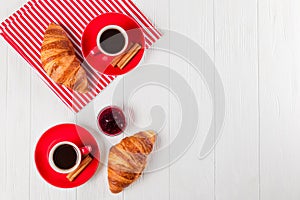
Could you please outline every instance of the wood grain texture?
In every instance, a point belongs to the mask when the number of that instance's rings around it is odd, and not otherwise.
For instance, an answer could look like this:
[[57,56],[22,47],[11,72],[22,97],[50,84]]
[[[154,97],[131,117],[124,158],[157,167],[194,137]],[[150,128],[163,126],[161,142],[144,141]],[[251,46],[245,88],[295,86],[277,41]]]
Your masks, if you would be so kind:
[[[8,55],[8,66],[12,65],[15,67],[9,67],[7,73],[7,90],[6,121],[3,125],[9,135],[6,135],[5,140],[5,158],[3,162],[6,166],[6,178],[5,182],[7,195],[10,199],[18,199],[24,197],[29,197],[29,189],[28,185],[30,165],[30,81],[30,68],[24,66],[25,63],[20,56],[12,56],[15,52],[9,48]],[[15,76],[19,77],[17,82],[15,80]],[[21,96],[23,100],[19,100]],[[17,185],[15,180],[18,180]]]
[[221,200],[248,200],[259,199],[259,139],[258,86],[258,77],[257,18],[257,5],[256,1],[240,0],[226,0],[222,1],[215,1],[215,63],[222,78],[225,90],[226,100],[226,118],[222,137],[216,148],[216,187],[215,191],[216,199]]
[[[1,162],[0,167],[0,175],[2,178],[0,190],[0,199],[5,198],[8,192],[6,187],[5,186],[5,181],[9,178],[6,173],[7,169],[6,160],[9,159],[5,156],[7,156],[6,151],[6,141],[7,133],[8,133],[6,125],[7,120],[7,81],[8,75],[7,77],[8,69],[8,47],[5,48],[0,48],[0,54],[4,56],[3,57],[2,63],[4,63],[4,64],[0,69],[0,74],[4,74],[3,75],[0,80],[0,94],[1,92],[2,96],[0,99],[0,105],[2,112],[0,112],[0,123],[2,127],[3,125],[2,132],[2,138],[0,141],[0,158]],[[5,45],[4,41],[0,41],[0,45],[5,46]]]
[[300,62],[299,58],[300,46],[300,37],[299,33],[300,27],[299,21],[300,17],[299,10],[300,6],[300,2],[296,0],[281,1],[277,0],[272,1],[260,0],[259,5],[259,16],[260,78],[260,92],[261,104],[260,103],[261,116],[261,199],[268,199],[279,200],[284,199],[295,200],[300,198],[300,193],[298,186],[300,183],[300,156],[299,135],[300,125],[299,121],[300,109],[300,95],[299,90],[300,84],[299,80],[300,74]]
[[[180,74],[190,86],[194,93],[198,103],[199,115],[199,125],[195,139],[187,150],[180,159],[175,162],[170,168],[170,199],[174,200],[187,199],[199,199],[214,200],[214,151],[203,160],[199,160],[197,156],[205,139],[206,134],[210,126],[212,115],[212,103],[208,89],[204,80],[190,64],[174,55],[172,55],[170,61],[170,68]],[[213,60],[214,56],[214,44],[213,9],[213,1],[200,1],[192,0],[187,4],[183,4],[182,1],[170,1],[170,30],[184,35],[198,44]],[[178,134],[179,127],[176,125],[182,121],[178,119],[180,111],[175,108],[179,104],[171,98],[170,108],[171,110],[171,124],[170,128],[171,142]],[[188,53],[194,50],[188,44],[184,48]],[[177,81],[171,76],[171,82]],[[215,77],[204,77],[213,80]],[[184,101],[182,107],[187,107]],[[192,133],[180,133],[183,134],[194,134]]]
[[[1,162],[1,186],[0,199],[21,199],[25,197],[29,199],[30,192],[28,184],[30,165],[30,94],[30,69],[24,66],[25,63],[20,56],[16,56],[14,50],[11,48],[6,46],[4,42],[1,42],[2,46],[1,51],[1,60],[3,60],[3,64],[1,68],[1,91],[3,95],[1,98],[1,122],[0,122],[2,131],[1,148],[0,156]],[[3,7],[1,5],[0,18],[3,19],[18,7],[22,5],[22,2],[13,1],[10,5]],[[22,170],[20,170],[19,166],[22,166]],[[23,100],[19,100],[21,96]],[[19,79],[16,81],[15,77]],[[17,184],[15,180],[18,180]]]

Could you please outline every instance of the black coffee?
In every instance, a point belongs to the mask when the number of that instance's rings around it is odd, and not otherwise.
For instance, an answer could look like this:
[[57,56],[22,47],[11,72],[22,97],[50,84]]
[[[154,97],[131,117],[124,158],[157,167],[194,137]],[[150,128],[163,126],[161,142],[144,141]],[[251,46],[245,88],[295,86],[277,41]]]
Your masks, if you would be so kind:
[[77,153],[73,146],[66,144],[65,144],[56,148],[53,155],[53,160],[55,165],[59,168],[64,170],[72,168],[76,163],[77,159]]
[[100,44],[103,50],[108,53],[113,54],[119,53],[124,47],[125,43],[125,38],[121,32],[119,30],[115,29],[109,29],[105,31],[104,31],[100,37]]

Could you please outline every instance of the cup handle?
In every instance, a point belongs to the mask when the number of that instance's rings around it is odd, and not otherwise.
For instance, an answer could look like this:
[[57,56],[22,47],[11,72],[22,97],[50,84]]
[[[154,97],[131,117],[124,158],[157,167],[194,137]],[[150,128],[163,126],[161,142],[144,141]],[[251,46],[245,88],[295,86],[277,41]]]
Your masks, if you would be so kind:
[[79,148],[82,155],[86,155],[90,153],[91,153],[92,149],[93,148],[89,145]]

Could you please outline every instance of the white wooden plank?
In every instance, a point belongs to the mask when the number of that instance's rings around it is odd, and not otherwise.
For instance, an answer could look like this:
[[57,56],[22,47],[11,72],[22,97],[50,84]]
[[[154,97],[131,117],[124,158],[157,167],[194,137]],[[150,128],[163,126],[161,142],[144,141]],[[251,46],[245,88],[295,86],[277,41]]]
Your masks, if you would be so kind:
[[[3,137],[0,141],[0,176],[2,177],[0,181],[0,185],[2,186],[0,190],[0,198],[3,199],[7,198],[8,195],[9,197],[9,192],[10,192],[7,186],[6,185],[6,180],[9,178],[6,173],[7,169],[6,160],[9,159],[5,157],[7,156],[6,149],[6,138],[8,134],[6,123],[7,121],[7,85],[8,75],[7,77],[8,71],[8,47],[6,44],[4,39],[0,39],[0,44],[2,48],[0,48],[0,55],[1,55],[0,59],[2,60],[2,66],[0,69],[1,78],[0,79],[0,93],[2,94],[2,98],[0,98],[0,105],[1,109],[0,118],[0,124],[2,128],[2,137]],[[4,7],[0,7],[0,18],[3,19],[7,15]]]
[[[28,188],[29,178],[30,154],[29,150],[30,130],[30,70],[23,68],[24,63],[20,57],[16,58],[14,50],[7,45],[3,39],[1,39],[1,43],[2,47],[0,51],[2,63],[1,72],[1,93],[3,96],[0,101],[1,111],[2,111],[0,116],[1,120],[2,133],[0,158],[1,160],[1,177],[0,185],[2,185],[0,195],[0,199],[29,199],[29,192]],[[20,1],[12,1],[10,5],[1,6],[0,11],[0,17],[1,21],[11,14],[16,9],[15,6],[19,6],[23,3]]]
[[[183,152],[183,156],[170,167],[170,199],[205,199],[210,200],[214,199],[214,154],[213,152],[203,160],[199,160],[197,156],[199,153],[210,125],[212,114],[212,108],[210,96],[205,83],[200,74],[197,73],[192,66],[185,61],[172,57],[171,58],[170,68],[178,73],[185,79],[192,89],[198,102],[199,116],[199,125],[195,139],[187,151]],[[200,46],[213,58],[214,54],[214,42],[213,11],[213,1],[196,1],[193,0],[183,4],[182,1],[171,1],[171,13],[170,17],[171,25],[171,30],[185,35],[187,38],[186,44],[188,44],[188,40],[192,40]],[[172,121],[170,130],[171,140],[178,137],[178,121],[178,117],[181,111],[175,110],[179,103],[171,100],[171,119]],[[188,45],[182,47],[189,52],[196,51]],[[180,102],[186,108],[185,102]],[[205,77],[213,80],[214,77]],[[171,75],[171,81],[178,81],[173,79]],[[192,133],[180,133],[183,134],[194,134]],[[198,56],[202,56],[200,51]]]
[[296,0],[281,1],[277,0],[271,1],[261,0],[259,3],[259,20],[260,74],[260,100],[261,119],[261,199],[269,199],[278,200],[284,199],[295,200],[300,198],[300,193],[298,186],[300,183],[300,159],[299,132],[300,126],[299,122],[300,106],[299,102],[300,98],[299,88],[300,84],[299,80],[300,72],[299,68],[300,38],[299,33],[300,27],[299,22],[300,16],[299,12],[300,2]]
[[6,65],[8,66],[7,77],[7,91],[6,96],[7,100],[6,107],[6,117],[5,124],[7,132],[3,132],[4,136],[5,158],[2,163],[5,165],[5,181],[2,183],[6,186],[5,193],[5,197],[9,199],[29,198],[29,192],[28,188],[29,182],[30,150],[29,152],[30,138],[30,69],[24,66],[25,64],[20,56],[16,56],[15,52],[10,48],[8,53],[8,57]]
[[258,53],[257,44],[257,2],[245,0],[238,1],[230,0],[215,1],[215,35],[216,39],[215,54],[215,62],[224,83],[226,98],[226,108],[227,114],[222,138],[216,148],[216,186],[215,190],[216,199],[223,200],[252,200],[259,199],[259,148],[258,93],[258,70],[257,57]]
[[0,94],[2,94],[2,96],[0,99],[0,106],[1,110],[0,115],[0,125],[2,128],[2,138],[0,141],[0,161],[1,159],[0,166],[0,177],[2,177],[0,180],[0,185],[2,186],[0,189],[0,197],[1,199],[5,199],[8,194],[9,191],[7,190],[6,183],[7,178],[9,178],[6,173],[7,169],[6,160],[9,159],[5,157],[7,156],[6,149],[6,138],[9,133],[6,126],[7,118],[7,86],[8,58],[8,48],[5,43],[4,40],[0,40],[0,45],[4,48],[0,48],[0,55],[1,53],[0,59],[2,62],[2,67],[0,67],[0,72],[1,76],[0,81]]
[[[169,104],[169,92],[164,88],[150,84],[146,87],[141,87],[137,92],[132,91],[134,94],[131,99],[125,99],[124,106],[131,107],[135,116],[135,122],[140,127],[139,131],[151,123],[151,118],[150,111],[153,106],[160,106],[164,109],[168,122],[170,113]],[[153,169],[154,160],[149,159],[148,168],[147,168],[141,178],[124,192],[124,200],[146,199],[145,200],[157,199],[158,194],[160,199],[170,199],[169,190],[170,192],[169,183],[170,179],[169,172],[169,168],[164,169],[150,173],[147,171]],[[153,1],[135,1],[138,6],[153,23],[159,28],[167,30],[169,29],[169,10],[170,0],[163,1],[155,0]],[[167,67],[169,67],[169,55],[161,56],[160,53],[154,50],[148,50],[145,59],[145,63],[159,63],[163,64]],[[161,149],[165,145],[167,149],[170,141],[169,136],[169,127],[167,124],[158,134],[158,141],[157,139],[155,150]],[[124,85],[124,93],[128,92],[129,88],[125,86],[128,84],[128,79],[125,78]],[[152,155],[156,157],[156,162],[160,159],[158,154],[153,153]],[[132,129],[128,134],[130,135],[134,134],[137,130]],[[168,159],[168,156],[162,159]],[[137,85],[136,89],[141,86]]]

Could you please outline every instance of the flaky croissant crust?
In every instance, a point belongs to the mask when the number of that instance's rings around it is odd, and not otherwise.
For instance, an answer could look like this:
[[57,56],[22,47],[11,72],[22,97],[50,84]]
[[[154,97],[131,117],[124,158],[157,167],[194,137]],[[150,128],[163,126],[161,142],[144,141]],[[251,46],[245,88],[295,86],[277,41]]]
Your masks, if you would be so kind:
[[111,192],[118,193],[135,181],[140,177],[147,163],[147,156],[152,152],[154,144],[156,140],[156,133],[152,131],[144,131],[136,134],[130,137],[125,138],[118,144],[112,147],[110,150],[108,161],[108,179]]
[[41,49],[41,62],[43,68],[46,72],[56,83],[65,85],[67,87],[78,92],[83,93],[88,92],[88,83],[87,76],[85,71],[80,64],[80,62],[77,58],[75,54],[74,48],[66,33],[62,28],[62,27],[52,22],[47,29],[45,33],[44,38]]

